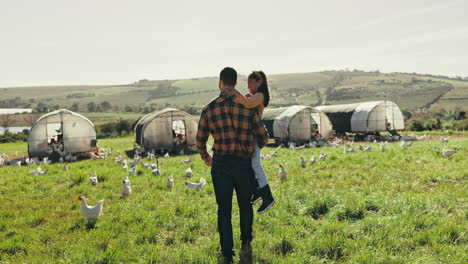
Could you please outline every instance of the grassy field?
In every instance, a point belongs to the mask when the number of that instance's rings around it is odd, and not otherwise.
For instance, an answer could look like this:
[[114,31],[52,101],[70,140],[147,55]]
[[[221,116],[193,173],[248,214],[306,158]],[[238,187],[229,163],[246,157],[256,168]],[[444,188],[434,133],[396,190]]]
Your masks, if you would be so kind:
[[[342,148],[325,148],[296,151],[285,149],[278,151],[278,157],[263,161],[277,203],[267,214],[254,216],[253,263],[466,263],[468,218],[467,185],[468,177],[467,138],[450,140],[447,144],[437,141],[415,142],[411,148],[401,149],[396,142],[390,144],[387,151],[382,153],[375,144],[373,151],[345,155]],[[187,156],[160,159],[162,176],[151,176],[150,171],[139,167],[137,175],[131,177],[133,192],[128,199],[120,199],[121,180],[126,176],[120,165],[113,164],[112,157],[96,161],[88,160],[69,164],[70,171],[62,172],[60,163],[40,167],[50,169],[48,176],[31,176],[28,172],[36,167],[0,167],[0,263],[218,263],[219,239],[216,227],[216,205],[209,169],[195,154],[192,181],[197,182],[202,176],[209,182],[202,191],[188,191],[183,183],[186,166],[180,164]],[[79,202],[76,197],[81,194],[92,205],[105,198],[103,214],[94,228],[87,228],[85,220],[79,216]],[[133,138],[99,140],[99,146],[123,150],[130,149]],[[307,160],[313,155],[318,155],[321,150],[328,155],[327,160],[305,168],[299,167],[299,156],[304,156]],[[26,143],[0,144],[1,153],[26,152]],[[234,238],[239,236],[237,205],[234,201],[233,214]],[[441,157],[443,147],[460,149],[459,153],[448,159]],[[289,175],[285,181],[279,181],[277,168],[280,163],[286,166]],[[171,192],[165,189],[166,177],[173,174],[176,185]],[[96,186],[89,185],[88,177],[96,170],[100,183]],[[239,251],[241,241],[235,240],[235,250]],[[262,153],[269,154],[275,148],[265,148]]]

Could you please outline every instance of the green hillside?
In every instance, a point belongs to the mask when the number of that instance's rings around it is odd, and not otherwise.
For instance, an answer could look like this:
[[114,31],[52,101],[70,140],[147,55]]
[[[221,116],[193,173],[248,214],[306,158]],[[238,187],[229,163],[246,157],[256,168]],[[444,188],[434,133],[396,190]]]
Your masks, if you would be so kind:
[[[333,71],[268,75],[272,98],[271,102],[272,106],[296,104],[314,105],[352,103],[373,100],[392,100],[405,109],[442,107],[451,109],[457,107],[466,109],[468,104],[468,81],[456,80],[416,74],[367,72],[354,70],[356,71]],[[99,103],[106,101],[110,102],[115,112],[126,106],[138,107],[151,106],[158,109],[167,106],[179,107],[184,106],[201,107],[218,95],[217,77],[198,78],[177,80],[161,80],[157,81],[143,80],[128,85],[88,86],[17,87],[13,88],[0,88],[0,107],[35,107],[41,102],[53,108],[60,107],[69,107],[74,103],[78,103],[79,111],[87,111],[86,106],[89,102]],[[246,76],[240,76],[238,80],[238,89],[246,93]]]

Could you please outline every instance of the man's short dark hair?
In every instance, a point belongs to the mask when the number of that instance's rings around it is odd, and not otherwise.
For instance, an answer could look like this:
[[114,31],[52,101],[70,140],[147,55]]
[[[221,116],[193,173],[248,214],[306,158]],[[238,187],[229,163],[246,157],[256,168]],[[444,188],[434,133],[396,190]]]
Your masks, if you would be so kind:
[[225,85],[229,86],[233,86],[236,84],[237,80],[237,73],[234,69],[230,67],[225,67],[220,73],[220,80],[222,80],[224,84]]

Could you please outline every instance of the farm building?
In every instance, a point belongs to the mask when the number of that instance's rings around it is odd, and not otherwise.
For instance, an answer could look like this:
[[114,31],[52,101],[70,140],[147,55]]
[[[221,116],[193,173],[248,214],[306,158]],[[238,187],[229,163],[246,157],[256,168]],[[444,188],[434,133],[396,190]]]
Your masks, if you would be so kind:
[[261,119],[269,132],[270,138],[274,138],[278,142],[293,142],[297,144],[302,144],[311,141],[318,130],[323,137],[331,135],[331,128],[327,117],[311,107],[298,105],[292,105],[294,106],[275,108],[266,108]]
[[329,118],[333,126],[333,129],[338,133],[350,132],[359,133],[386,131],[395,131],[404,129],[404,119],[399,107],[394,102],[388,101],[374,101],[368,102],[350,104],[322,106],[315,107],[319,110],[325,113]]
[[196,146],[196,135],[198,126],[198,122],[189,114],[183,111],[171,108],[166,108],[161,111],[150,113],[140,118],[135,127],[136,143],[148,150],[171,151],[189,150]]
[[76,154],[95,150],[97,141],[96,138],[96,132],[93,123],[88,119],[81,115],[65,109],[61,109],[46,114],[40,117],[32,126],[27,140],[28,144],[28,152],[30,157],[41,157],[50,156],[47,151],[55,147],[67,153]]

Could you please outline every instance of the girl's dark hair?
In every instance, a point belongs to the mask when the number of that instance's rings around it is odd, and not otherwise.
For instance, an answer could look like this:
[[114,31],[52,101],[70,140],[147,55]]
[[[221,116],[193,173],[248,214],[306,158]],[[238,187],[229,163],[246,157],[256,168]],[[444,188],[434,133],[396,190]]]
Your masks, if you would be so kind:
[[270,97],[267,79],[265,73],[262,71],[253,71],[248,77],[249,79],[253,79],[257,81],[262,81],[262,83],[258,88],[257,92],[259,92],[263,93],[264,97],[264,107],[267,107],[269,103],[270,99]]

